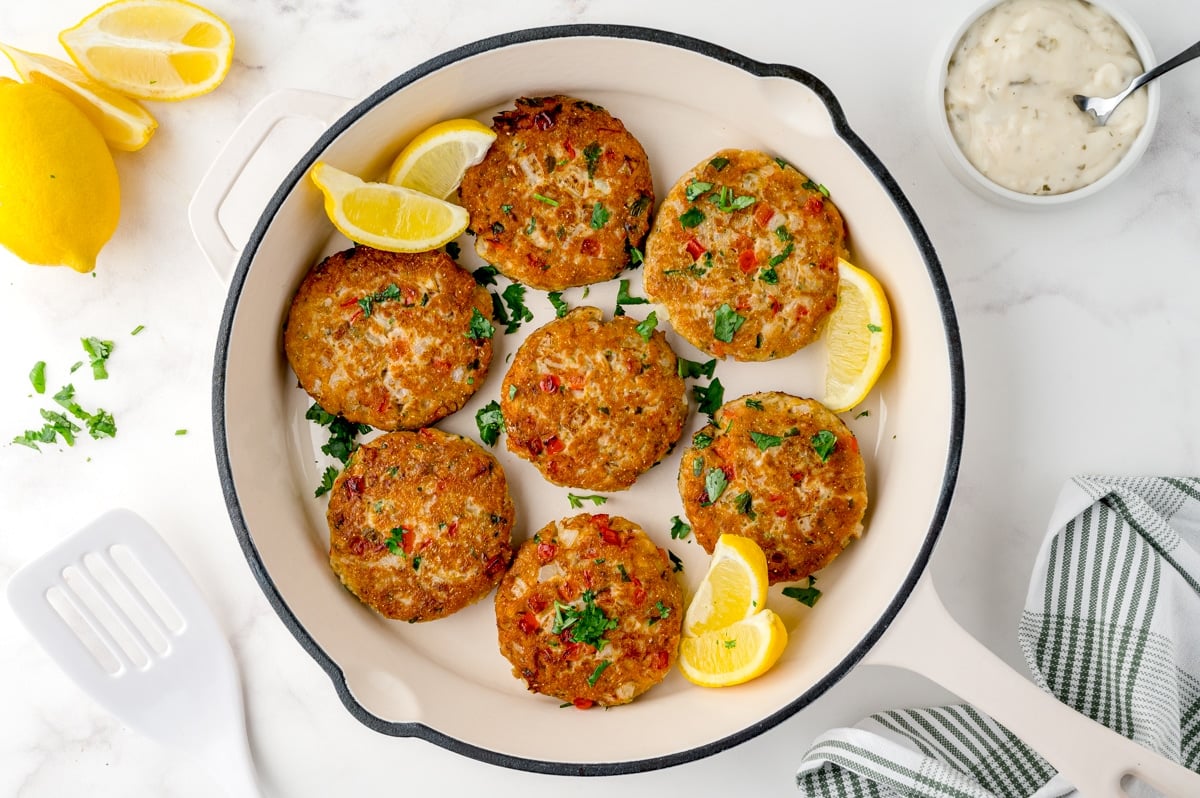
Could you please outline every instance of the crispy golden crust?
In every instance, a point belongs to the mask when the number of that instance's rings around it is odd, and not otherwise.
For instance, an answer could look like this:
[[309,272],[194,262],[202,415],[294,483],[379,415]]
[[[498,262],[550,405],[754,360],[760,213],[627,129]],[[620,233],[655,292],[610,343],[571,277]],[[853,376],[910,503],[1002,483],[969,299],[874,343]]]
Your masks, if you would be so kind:
[[648,229],[654,196],[652,179],[645,151],[619,120],[592,103],[563,96],[517,99],[515,108],[499,114],[492,125],[498,136],[483,161],[467,171],[460,188],[461,201],[470,214],[478,254],[510,278],[545,291],[609,280],[629,264],[628,246],[640,247]]
[[[843,221],[835,205],[803,173],[759,151],[723,150],[694,167],[671,189],[660,208],[647,241],[645,257],[645,290],[650,297],[668,308],[672,327],[697,348],[719,357],[756,361],[788,356],[817,338],[823,321],[836,304],[838,277],[837,257],[845,255]],[[717,324],[719,308],[728,319],[734,314],[745,320],[733,334]],[[753,199],[753,203],[735,210],[739,197]]]
[[510,561],[514,510],[502,468],[491,455],[469,439],[428,427],[417,432],[396,432],[383,435],[359,447],[331,489],[327,516],[330,533],[330,564],[345,586],[366,604],[390,619],[424,621],[444,617],[485,596],[502,576]]
[[492,356],[491,339],[470,337],[474,311],[491,321],[492,306],[489,293],[442,251],[397,254],[360,246],[328,257],[309,271],[293,300],[283,335],[286,355],[303,388],[328,412],[385,430],[416,429],[430,424],[461,408],[485,380]]
[[[582,514],[549,524],[521,546],[495,597],[500,650],[512,664],[514,676],[524,680],[531,691],[549,695],[583,708],[596,704],[606,706],[627,703],[662,680],[676,659],[681,632],[682,592],[666,552],[656,546],[636,524],[617,516]],[[602,618],[593,610],[571,623],[572,619],[590,605],[604,614]]]
[[604,322],[600,309],[582,306],[534,331],[519,348],[504,379],[500,394],[509,450],[534,464],[550,482],[563,486],[606,491],[627,489],[639,475],[663,458],[681,435],[688,411],[684,382],[677,374],[677,360],[661,331],[655,331],[647,341],[636,331],[637,321],[623,316]]
[[[720,534],[731,533],[755,539],[766,552],[770,582],[796,581],[828,565],[860,532],[867,503],[864,464],[854,435],[838,417],[816,401],[771,392],[754,394],[727,402],[695,437],[682,458],[678,480],[682,502],[697,540],[711,553]],[[828,432],[837,440],[824,462],[813,437]],[[714,502],[710,500],[709,487],[720,483],[722,473],[727,483]]]

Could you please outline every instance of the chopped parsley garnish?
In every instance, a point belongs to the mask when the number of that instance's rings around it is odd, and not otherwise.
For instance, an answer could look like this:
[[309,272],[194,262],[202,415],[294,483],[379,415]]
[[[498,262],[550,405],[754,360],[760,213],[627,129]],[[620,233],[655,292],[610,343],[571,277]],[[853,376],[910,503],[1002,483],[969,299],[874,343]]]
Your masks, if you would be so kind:
[[144,325],[139,324],[131,331],[130,336],[136,336],[145,329]]
[[881,326],[871,323],[867,324],[867,328],[870,332],[875,333],[881,332],[883,328]]
[[634,202],[630,207],[630,215],[634,216],[638,216],[649,207],[651,201],[650,197],[642,194]]
[[516,396],[518,392],[518,387],[514,384],[510,384],[508,392],[508,399],[511,400]]
[[602,660],[596,667],[592,673],[587,679],[589,686],[595,686],[601,675],[612,663],[608,660]]
[[769,266],[761,269],[758,275],[759,280],[767,284],[773,285],[778,284],[778,274],[773,266]]
[[649,342],[656,327],[658,322],[656,312],[652,310],[645,320],[636,325],[635,329],[638,333],[645,341]]
[[587,590],[582,593],[583,609],[555,601],[555,617],[551,632],[558,635],[570,628],[570,639],[575,642],[590,645],[599,650],[605,642],[604,635],[607,631],[618,628],[618,620],[610,619],[595,602],[595,595],[593,591]]
[[114,346],[112,341],[104,341],[94,337],[80,338],[82,346],[88,357],[93,370],[93,377],[97,380],[103,380],[108,378],[105,362],[111,354]]
[[535,232],[536,228],[536,218],[531,216],[528,223],[523,231],[525,235],[530,236]]
[[684,570],[684,567],[681,559],[676,555],[672,551],[668,550],[668,556],[673,565],[674,572],[680,572]]
[[760,411],[764,409],[761,401],[756,399],[745,399],[745,405],[750,408]]
[[598,142],[592,142],[583,149],[583,154],[587,164],[587,174],[589,179],[593,179],[601,155],[603,151]]
[[497,280],[495,278],[498,273],[498,269],[493,265],[489,264],[473,270],[472,274],[477,284],[482,286],[495,285]]
[[584,501],[591,501],[596,506],[600,506],[607,502],[607,497],[596,495],[578,495],[568,492],[567,496],[569,504],[573,508],[581,508]]
[[715,312],[713,334],[714,338],[725,343],[730,343],[736,333],[746,321],[746,317],[739,314],[727,303],[723,303]]
[[672,516],[671,521],[670,534],[672,539],[686,539],[692,531],[692,527],[681,519],[680,516]]
[[636,247],[629,245],[628,250],[631,269],[642,265],[644,262],[644,257],[642,252]]
[[56,434],[60,435],[69,446],[73,446],[74,440],[74,433],[80,432],[80,428],[63,414],[45,409],[39,409],[40,414],[47,423],[45,426],[53,430]]
[[68,372],[73,373],[79,369],[83,365],[83,361],[76,361],[70,368]]
[[789,242],[793,240],[793,236],[784,225],[779,225],[774,232],[781,242]]
[[47,424],[40,431],[28,430],[22,435],[13,437],[12,443],[28,447],[40,452],[40,447],[36,444],[41,443],[55,443],[57,432]]
[[666,618],[670,615],[671,609],[660,600],[655,603],[655,610],[659,613],[655,616],[650,616],[648,619],[648,625],[652,626],[659,621]]
[[791,166],[791,164],[782,158],[776,156],[774,159],[781,169],[785,169]]
[[720,407],[723,403],[724,387],[718,378],[714,378],[707,387],[692,385],[692,393],[698,403],[700,411],[707,414],[711,417]]
[[750,436],[760,451],[765,451],[770,448],[780,446],[783,440],[783,436],[777,436],[751,431]]
[[718,209],[724,212],[732,212],[746,208],[756,203],[757,199],[750,195],[735,196],[731,188],[724,186],[710,196],[710,200],[716,205]]
[[808,607],[813,607],[819,599],[822,593],[819,589],[815,588],[815,577],[809,575],[807,587],[790,586],[782,589],[782,595],[795,599]]
[[806,190],[817,191],[827,198],[830,196],[829,190],[823,185],[816,183],[808,178],[802,186]]
[[98,408],[95,414],[93,414],[85,422],[88,431],[92,438],[97,439],[101,437],[115,437],[117,430],[113,416],[105,410]]
[[705,220],[705,214],[698,208],[692,207],[687,211],[678,217],[682,227],[686,229],[695,227]]
[[339,471],[336,467],[331,465],[326,468],[322,475],[321,482],[314,492],[314,498],[318,498],[331,490]]
[[700,449],[707,448],[713,441],[713,437],[703,432],[697,432],[693,437],[692,444],[695,448]]
[[569,312],[569,305],[563,300],[561,291],[548,292],[548,298],[555,311],[556,318],[562,318]]
[[679,357],[677,360],[677,372],[679,377],[683,379],[705,377],[711,379],[714,373],[717,362],[715,358],[702,363]]
[[754,519],[756,515],[752,508],[752,495],[749,491],[745,491],[734,497],[735,508],[740,513]]
[[495,328],[492,324],[477,308],[472,308],[472,315],[467,332],[463,334],[465,337],[479,341],[492,338],[495,332]]
[[399,288],[394,282],[382,290],[363,297],[357,300],[357,304],[361,309],[364,316],[368,317],[372,315],[374,303],[382,301],[399,299],[401,293]]
[[736,640],[731,639],[723,641],[724,648],[731,649],[736,646]]
[[188,431],[186,428],[182,428],[175,431],[175,436],[183,436],[187,435]]
[[649,300],[643,297],[636,297],[629,294],[630,281],[626,279],[619,280],[619,286],[616,300],[618,305],[648,304]]
[[336,416],[327,412],[315,402],[306,412],[305,418],[318,424],[329,428],[330,437],[327,443],[321,447],[321,451],[339,460],[345,465],[358,444],[355,440],[356,435],[368,432],[372,429],[369,425],[353,423],[340,416]]
[[854,416],[855,419],[857,419],[870,416],[869,410],[863,410]]
[[534,193],[533,198],[538,201],[553,207],[558,207],[559,203],[557,200],[538,193]]
[[596,202],[593,207],[590,223],[591,229],[599,230],[603,228],[611,218],[611,214],[600,202]]
[[45,369],[46,365],[45,361],[38,361],[33,367],[29,375],[30,381],[36,393],[41,394],[45,394]]
[[321,426],[327,426],[337,417],[327,412],[315,402],[306,412],[305,417],[308,420],[313,421]]
[[412,566],[414,571],[419,569],[422,559],[420,556],[414,556],[412,559]]
[[617,563],[616,566],[621,576],[622,582],[630,582],[631,580],[627,572],[623,563]]
[[786,247],[778,254],[769,259],[768,264],[769,267],[773,267],[778,265],[788,258],[794,250],[794,244],[788,243]]
[[719,468],[710,468],[705,478],[705,491],[708,498],[707,501],[702,501],[700,506],[709,506],[715,503],[724,492],[728,484],[728,480],[723,470]]
[[475,418],[476,424],[482,441],[489,446],[494,446],[498,439],[500,432],[504,430],[505,424],[502,412],[499,403],[494,400],[477,411]]
[[699,476],[702,472],[705,460],[701,457],[693,458],[692,469],[693,476]]
[[461,248],[457,242],[452,241],[447,243],[444,248],[446,252],[452,259],[457,260],[461,253]]
[[506,322],[505,332],[510,334],[518,330],[522,323],[533,319],[533,313],[524,305],[525,285],[518,283],[511,283],[502,293],[502,298],[512,315],[511,320]]
[[701,181],[693,179],[687,186],[685,190],[685,196],[688,202],[694,202],[706,192],[713,188],[713,184],[710,182]]
[[391,554],[398,556],[404,556],[403,545],[403,537],[409,531],[401,527],[396,527],[391,530],[388,537],[383,540]]
[[713,167],[718,172],[723,170],[730,162],[728,158],[722,157],[715,157],[709,161],[709,165]]
[[821,430],[812,436],[811,443],[814,449],[823,462],[827,461],[829,457],[836,448],[837,438],[830,430]]

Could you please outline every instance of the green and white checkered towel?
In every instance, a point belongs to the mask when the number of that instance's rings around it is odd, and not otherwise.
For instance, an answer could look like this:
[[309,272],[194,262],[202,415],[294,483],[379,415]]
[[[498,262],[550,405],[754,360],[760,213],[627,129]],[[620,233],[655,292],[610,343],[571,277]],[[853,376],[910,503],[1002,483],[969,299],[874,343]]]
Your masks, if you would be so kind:
[[[1063,488],[1036,564],[1019,627],[1019,640],[1036,682],[1068,705],[1166,757],[1200,772],[1200,548],[1200,478],[1076,477]],[[796,777],[801,793],[822,798],[1056,798],[1074,794],[1073,788],[1043,759],[998,724],[969,705],[890,711],[874,715],[853,728],[834,729],[817,738],[805,755]]]

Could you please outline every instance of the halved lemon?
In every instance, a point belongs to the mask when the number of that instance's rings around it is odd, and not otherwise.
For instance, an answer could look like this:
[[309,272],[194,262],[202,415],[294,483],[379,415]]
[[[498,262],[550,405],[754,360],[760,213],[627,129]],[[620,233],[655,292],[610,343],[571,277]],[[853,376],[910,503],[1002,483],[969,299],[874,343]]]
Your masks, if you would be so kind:
[[463,208],[414,190],[385,183],[371,183],[319,161],[310,172],[311,178],[324,194],[326,213],[337,229],[353,241],[379,249],[396,252],[428,251],[442,246],[461,235],[469,223],[469,215]]
[[888,302],[881,286],[873,276],[839,258],[839,281],[837,305],[827,322],[824,334],[828,356],[823,403],[834,412],[845,412],[861,402],[872,389],[890,358],[893,328]]
[[234,47],[234,36],[227,23],[204,8],[182,0],[117,0],[98,9],[75,26],[60,33],[59,40],[82,71],[101,84],[135,98],[149,100],[182,100],[212,91],[222,82],[230,69]]
[[44,85],[64,95],[78,107],[100,131],[107,143],[116,150],[135,151],[146,145],[158,125],[153,116],[133,100],[90,79],[73,65],[49,56],[28,52],[0,43],[0,48],[13,64],[20,77],[26,82]]
[[390,168],[387,182],[422,192],[439,199],[446,199],[458,188],[468,168],[482,161],[498,134],[474,119],[454,119],[438,123],[428,128],[411,141],[399,154]]
[[748,618],[765,607],[768,584],[767,564],[763,551],[754,540],[740,536],[724,534],[718,538],[710,565],[685,613],[683,627],[684,634],[690,636],[702,635],[731,625]]
[[684,636],[681,641],[679,664],[684,677],[698,685],[706,687],[723,687],[743,683],[763,674],[772,667],[781,655],[787,643],[788,635],[782,619],[770,609],[762,609],[746,619],[723,628],[692,637]]

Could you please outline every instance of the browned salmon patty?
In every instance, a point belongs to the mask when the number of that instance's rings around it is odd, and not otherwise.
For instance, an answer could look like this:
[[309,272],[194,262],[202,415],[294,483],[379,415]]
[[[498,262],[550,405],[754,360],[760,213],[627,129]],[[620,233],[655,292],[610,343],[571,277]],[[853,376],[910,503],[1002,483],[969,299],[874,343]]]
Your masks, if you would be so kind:
[[724,404],[714,416],[714,421],[697,432],[681,460],[678,484],[683,505],[696,538],[710,554],[722,532],[755,539],[766,554],[770,583],[799,580],[828,565],[862,530],[862,521],[867,505],[865,471],[857,440],[841,419],[818,402],[775,392],[747,395]]
[[682,591],[666,552],[654,544],[638,525],[618,516],[582,514],[548,524],[520,547],[511,568],[498,589],[495,599],[500,650],[512,664],[514,676],[525,681],[529,689],[583,707],[625,704],[664,679],[677,655],[681,631]]
[[678,361],[661,330],[642,336],[634,319],[622,316],[605,322],[599,308],[580,307],[534,331],[519,348],[501,386],[501,402],[509,450],[534,464],[548,481],[558,485],[601,491],[623,490],[631,486],[639,475],[661,460],[681,435],[688,411],[684,380],[678,376]]
[[330,564],[345,586],[364,603],[388,618],[413,622],[431,620],[446,616],[484,597],[501,578],[510,561],[514,509],[503,470],[496,460],[471,440],[429,427],[416,432],[392,432],[359,446],[332,488],[327,513],[330,536]]
[[284,331],[284,347],[288,361],[303,387],[326,411],[385,430],[414,429],[429,425],[459,409],[484,381],[492,358],[491,326],[492,304],[488,292],[441,250],[422,253],[391,253],[360,246],[330,256],[309,271],[294,297]]
[[492,125],[498,136],[483,161],[468,170],[460,186],[461,201],[470,214],[478,255],[511,279],[546,291],[609,280],[629,265],[629,246],[640,247],[648,229],[655,194],[650,169],[643,147],[620,120],[590,102],[563,96],[516,99],[515,107],[496,116]]
[[845,254],[843,220],[827,193],[793,166],[759,151],[722,150],[685,174],[663,200],[645,247],[645,291],[669,310],[671,327],[696,347],[713,355],[747,361],[766,360],[788,356],[817,338],[824,319],[837,303],[838,257]]

